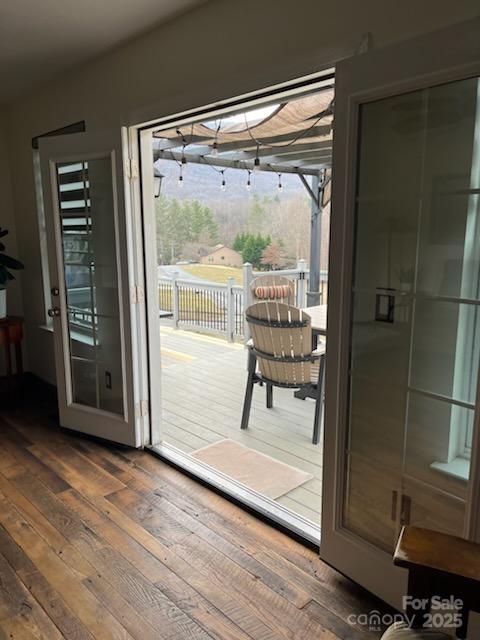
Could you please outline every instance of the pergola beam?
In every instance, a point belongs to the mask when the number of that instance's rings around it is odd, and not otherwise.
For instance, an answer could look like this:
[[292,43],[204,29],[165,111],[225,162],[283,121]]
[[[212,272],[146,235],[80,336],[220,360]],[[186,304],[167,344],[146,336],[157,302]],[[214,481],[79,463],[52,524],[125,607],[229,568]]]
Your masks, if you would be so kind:
[[[212,159],[207,159],[201,155],[186,153],[182,155],[182,153],[173,151],[161,151],[156,154],[155,160],[161,159],[174,160],[178,162],[182,161],[183,156],[187,163],[209,165],[215,167],[250,170],[254,170],[254,161],[245,161],[227,160],[220,157],[215,157]],[[293,166],[285,166],[272,163],[262,163],[256,168],[260,171],[279,173],[288,173],[300,175],[307,175],[318,176],[319,172],[317,169],[303,169]]]
[[[295,136],[301,134],[301,140],[305,140],[313,137],[324,137],[329,135],[332,129],[331,125],[318,125],[304,132],[300,131],[295,131],[261,138],[261,144],[260,148],[282,142],[287,143],[296,137]],[[159,131],[157,140],[160,140],[160,144],[156,144],[153,146],[160,150],[173,149],[181,147],[184,139],[190,144],[215,139],[215,133],[213,130],[211,136],[195,134],[191,136],[187,134],[183,136],[177,136],[173,138],[161,138],[161,131]],[[255,141],[249,136],[243,140],[221,143],[218,144],[218,150],[224,152],[251,148],[255,149],[257,145]],[[211,146],[197,151],[203,155],[207,154],[209,149],[211,150]],[[221,134],[219,136],[221,140]]]
[[299,166],[296,161],[302,161],[306,163],[318,160],[321,162],[327,162],[331,161],[332,155],[331,151],[323,151],[325,152],[319,151],[301,152],[290,154],[283,156],[278,156],[274,155],[265,157],[264,161],[269,163],[272,162],[281,164],[282,163],[289,163],[295,166]]
[[[258,151],[258,158],[285,156],[288,156],[293,154],[306,153],[314,151],[318,151],[327,149],[332,150],[332,140],[321,141],[306,143],[299,143],[289,146],[261,146]],[[249,151],[231,151],[225,152],[223,145],[219,145],[217,150],[220,156],[227,159],[249,160],[257,157],[257,149]]]

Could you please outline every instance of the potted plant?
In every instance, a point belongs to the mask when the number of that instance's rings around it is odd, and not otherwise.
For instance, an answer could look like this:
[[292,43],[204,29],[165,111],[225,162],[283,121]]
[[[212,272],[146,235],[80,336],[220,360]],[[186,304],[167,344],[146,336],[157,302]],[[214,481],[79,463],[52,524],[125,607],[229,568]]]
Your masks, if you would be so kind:
[[6,286],[7,282],[14,279],[14,277],[10,270],[16,270],[23,269],[24,265],[20,262],[4,253],[6,248],[1,239],[8,234],[8,230],[0,228],[0,318],[6,318]]

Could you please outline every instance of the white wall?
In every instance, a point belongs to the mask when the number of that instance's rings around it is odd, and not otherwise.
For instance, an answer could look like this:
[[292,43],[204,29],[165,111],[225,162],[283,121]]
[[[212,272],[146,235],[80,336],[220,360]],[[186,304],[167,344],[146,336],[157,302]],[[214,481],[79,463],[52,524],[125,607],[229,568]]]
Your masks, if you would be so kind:
[[32,172],[31,137],[85,118],[88,130],[137,123],[145,119],[145,113],[154,111],[159,117],[259,88],[317,70],[354,51],[365,32],[371,32],[373,47],[379,47],[479,15],[478,0],[464,0],[454,3],[444,0],[405,0],[401,3],[394,0],[339,0],[330,3],[313,0],[212,0],[206,4],[96,61],[46,86],[40,91],[11,105],[9,125],[10,145],[15,207],[20,252],[27,264],[27,273],[23,280],[24,309],[28,324],[29,366],[31,371],[50,381],[54,380],[52,336],[39,328],[44,318],[39,248]]
[[[0,109],[0,227],[9,229],[9,235],[1,240],[6,246],[6,252],[10,255],[16,258],[24,258],[19,255],[18,249],[14,211],[10,164],[8,155],[7,136],[7,116],[6,111]],[[11,315],[22,315],[21,279],[22,275],[20,271],[14,272],[15,280],[8,284],[7,303],[7,312]],[[0,354],[0,375],[4,373],[4,363],[3,354]]]

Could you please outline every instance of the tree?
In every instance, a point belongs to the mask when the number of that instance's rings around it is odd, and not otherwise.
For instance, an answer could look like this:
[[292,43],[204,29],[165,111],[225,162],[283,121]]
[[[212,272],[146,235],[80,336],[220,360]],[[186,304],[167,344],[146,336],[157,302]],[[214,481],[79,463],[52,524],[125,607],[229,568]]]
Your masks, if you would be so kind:
[[261,234],[256,234],[245,234],[245,240],[242,251],[242,258],[244,262],[250,262],[255,268],[260,269],[262,265],[261,260],[263,251],[270,244],[271,240],[270,236],[263,237]]
[[264,249],[261,256],[261,264],[268,268],[273,270],[278,269],[285,266],[285,253],[280,243],[271,242]]
[[248,229],[254,230],[263,231],[264,224],[266,219],[266,210],[264,206],[268,204],[268,200],[266,197],[262,201],[257,194],[254,194],[252,204],[248,216]]
[[204,206],[196,200],[179,202],[176,198],[170,200],[161,196],[156,202],[157,240],[158,256],[160,263],[172,263],[182,256],[182,251],[186,245],[202,241],[209,245],[215,244],[218,240],[218,226],[209,207]]
[[232,246],[235,251],[242,252],[244,248],[246,241],[248,238],[249,234],[243,233],[244,232],[240,233],[237,233],[236,235]]

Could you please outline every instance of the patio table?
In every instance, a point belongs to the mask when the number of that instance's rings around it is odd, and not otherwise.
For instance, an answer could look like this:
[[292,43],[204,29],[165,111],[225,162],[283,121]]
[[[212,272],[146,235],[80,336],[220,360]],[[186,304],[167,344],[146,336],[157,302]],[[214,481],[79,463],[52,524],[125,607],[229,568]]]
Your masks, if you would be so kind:
[[[326,336],[327,330],[327,305],[317,305],[300,309],[311,317],[311,325],[313,337],[313,348],[317,349],[317,336],[321,335]],[[294,397],[303,400],[307,397],[314,397],[310,390],[300,389],[294,392]]]
[[326,335],[327,331],[327,305],[326,304],[322,305],[307,307],[300,309],[311,317],[311,321],[312,333],[315,335]]

